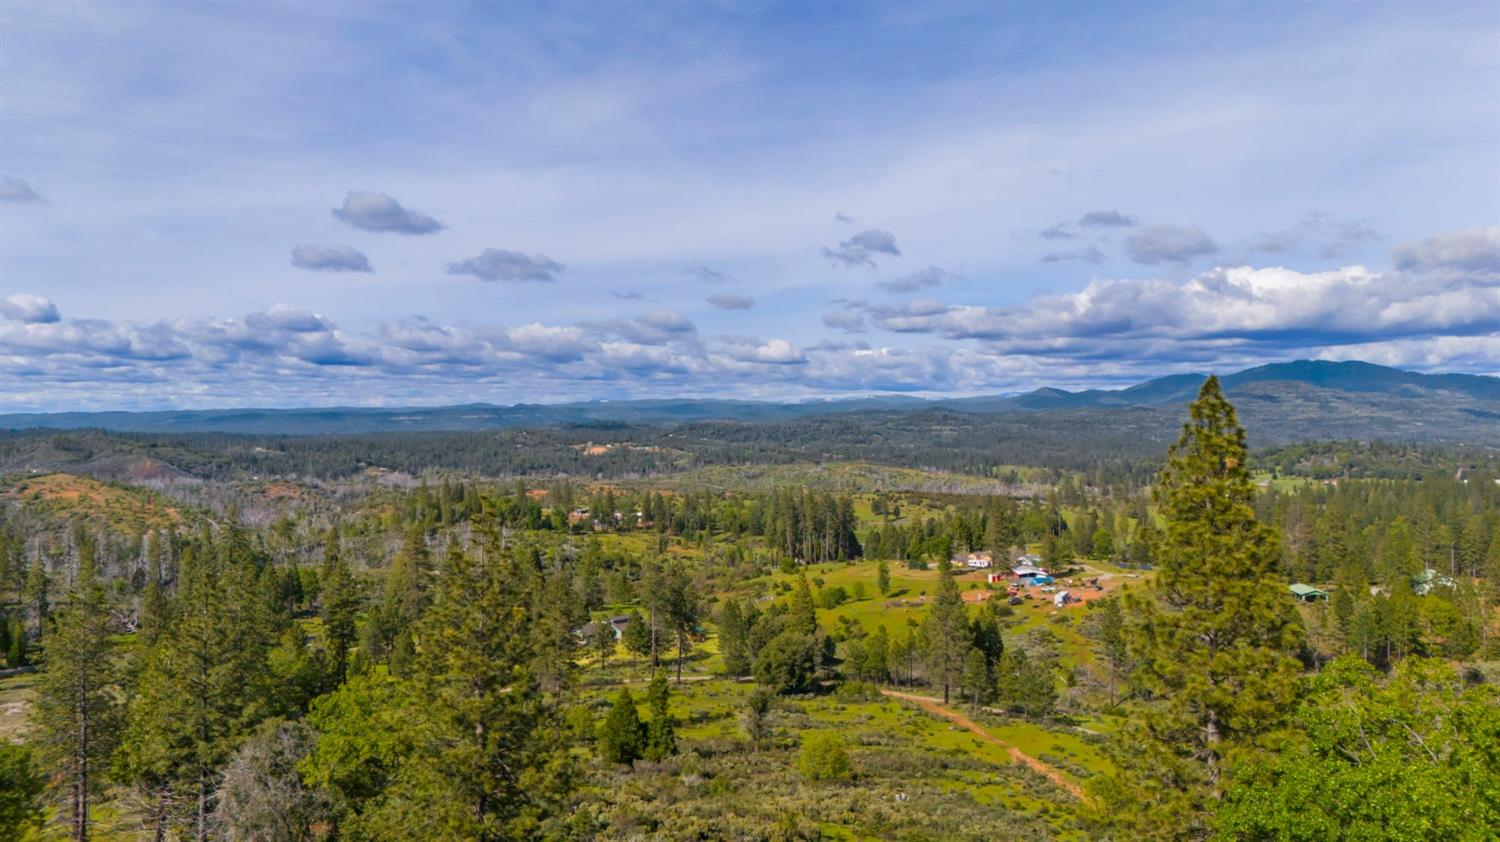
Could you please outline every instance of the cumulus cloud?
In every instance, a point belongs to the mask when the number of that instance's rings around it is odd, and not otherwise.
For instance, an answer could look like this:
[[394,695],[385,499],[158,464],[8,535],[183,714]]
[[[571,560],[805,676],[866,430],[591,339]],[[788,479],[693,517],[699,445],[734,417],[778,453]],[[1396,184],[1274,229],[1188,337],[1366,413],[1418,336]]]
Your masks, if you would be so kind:
[[645,299],[645,295],[639,291],[629,290],[617,290],[612,292],[613,297],[623,300],[630,300],[637,301]]
[[1136,225],[1137,221],[1135,217],[1113,210],[1098,210],[1085,213],[1077,222],[1078,226],[1093,228],[1106,228],[1129,227]]
[[762,344],[740,344],[730,345],[726,350],[729,357],[740,362],[777,365],[793,365],[807,363],[807,358],[803,352],[785,339],[776,338]]
[[733,294],[721,293],[708,296],[705,300],[711,305],[722,310],[746,310],[754,306],[754,300],[746,296]]
[[445,227],[441,222],[421,212],[403,207],[397,200],[383,193],[364,191],[349,191],[342,207],[330,211],[334,217],[356,228],[376,232],[391,232],[409,235],[421,235],[435,233]]
[[696,333],[696,326],[678,311],[671,309],[659,309],[634,318],[581,322],[578,326],[601,336],[619,339],[645,345],[658,345],[686,339]]
[[1433,237],[1420,242],[1406,243],[1399,246],[1393,252],[1393,260],[1398,269],[1415,272],[1453,271],[1475,275],[1488,280],[1500,279],[1500,225],[1469,229]]
[[1125,242],[1125,250],[1132,260],[1143,265],[1155,265],[1165,263],[1185,264],[1196,258],[1216,253],[1220,247],[1198,226],[1155,225],[1148,227],[1129,237]]
[[834,220],[837,222],[847,224],[852,224],[857,221],[854,217],[846,214],[840,211],[836,211],[834,215]]
[[17,177],[0,177],[0,202],[25,203],[45,203],[45,199],[35,191],[33,187],[25,180]]
[[477,257],[448,264],[447,269],[449,274],[471,274],[485,281],[528,282],[551,282],[556,280],[556,274],[565,270],[563,265],[541,254],[529,256],[519,252],[502,249],[487,248]]
[[865,305],[861,310],[876,327],[899,333],[929,333],[951,339],[977,339],[996,352],[1045,358],[1134,360],[1222,360],[1236,354],[1309,355],[1328,348],[1426,338],[1482,336],[1500,331],[1500,277],[1488,271],[1481,238],[1437,239],[1413,247],[1405,269],[1377,272],[1355,265],[1327,272],[1305,273],[1283,268],[1232,267],[1209,270],[1181,283],[1159,280],[1110,280],[1094,282],[1078,293],[1040,297],[1019,308],[988,308],[922,300],[896,306]]
[[347,271],[368,273],[373,271],[366,255],[349,246],[321,246],[306,244],[299,244],[293,248],[291,255],[291,264],[296,267],[316,271]]
[[1045,263],[1052,263],[1077,260],[1092,263],[1102,262],[1106,256],[1104,252],[1095,246],[1090,245],[1071,249],[1065,249],[1045,254],[1040,260]]
[[1059,223],[1043,230],[1039,232],[1039,236],[1043,239],[1050,240],[1069,240],[1078,239],[1078,235],[1068,229],[1066,223]]
[[415,316],[383,324],[369,332],[346,332],[325,314],[281,305],[238,317],[166,320],[143,324],[63,317],[46,299],[14,293],[0,301],[0,378],[10,407],[159,405],[164,398],[201,405],[358,402],[420,395],[425,401],[526,400],[703,393],[754,395],[916,390],[937,392],[1127,381],[1164,372],[1221,368],[1289,358],[1363,359],[1418,368],[1493,372],[1500,357],[1500,230],[1475,229],[1399,246],[1389,270],[1350,266],[1322,273],[1244,266],[1201,271],[1186,280],[1106,279],[1073,293],[1042,296],[1012,307],[983,307],[937,300],[833,301],[822,321],[836,331],[883,330],[890,344],[704,336],[678,311],[664,308],[629,318],[571,324],[445,324]]
[[823,256],[834,262],[850,267],[864,265],[872,268],[876,265],[872,256],[879,253],[899,257],[901,253],[893,235],[888,231],[872,228],[863,231],[839,243],[837,247],[825,247],[822,251]]
[[916,272],[891,280],[880,282],[876,285],[882,289],[894,293],[905,293],[914,292],[926,288],[939,286],[956,280],[960,277],[937,266],[929,266]]
[[58,322],[61,317],[58,309],[52,301],[44,297],[23,293],[14,293],[0,300],[0,317],[10,320],[30,324],[42,324]]
[[867,306],[862,302],[845,302],[842,308],[825,312],[820,319],[825,326],[843,331],[847,333],[863,333],[868,329],[862,307]]

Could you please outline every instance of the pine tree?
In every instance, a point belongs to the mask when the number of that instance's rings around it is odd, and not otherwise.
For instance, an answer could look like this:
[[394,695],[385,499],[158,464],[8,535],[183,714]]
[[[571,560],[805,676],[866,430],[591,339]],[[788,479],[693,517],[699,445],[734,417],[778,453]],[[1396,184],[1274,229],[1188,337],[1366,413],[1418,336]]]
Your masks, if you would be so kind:
[[209,837],[213,797],[218,771],[267,713],[272,694],[267,665],[268,625],[255,595],[256,581],[251,561],[218,561],[212,546],[201,541],[184,551],[180,566],[178,595],[170,619],[155,644],[148,650],[128,713],[127,725],[116,764],[130,783],[154,806],[154,822],[162,834],[169,819],[168,803],[191,804],[192,836],[201,842]]
[[659,761],[676,753],[675,721],[669,711],[669,686],[664,676],[658,673],[652,680],[647,692],[648,704],[651,718],[647,727],[643,756],[646,760]]
[[347,565],[338,553],[336,538],[328,544],[329,551],[324,561],[321,616],[325,643],[332,669],[335,684],[342,684],[346,678],[349,656],[357,636],[356,623],[360,605],[359,590]]
[[889,593],[891,584],[890,575],[890,571],[888,563],[883,557],[877,562],[877,589],[883,598]]
[[599,660],[599,667],[601,671],[607,669],[609,657],[614,651],[616,644],[616,639],[614,627],[608,618],[602,618],[594,621],[590,642]]
[[1109,667],[1109,690],[1112,705],[1118,703],[1117,684],[1119,675],[1128,665],[1128,651],[1123,612],[1118,598],[1103,600],[1098,623],[1098,639],[1099,651]]
[[431,605],[413,633],[417,657],[399,716],[419,738],[401,765],[401,772],[365,811],[361,827],[369,837],[393,840],[451,838],[495,840],[544,836],[543,827],[558,813],[570,774],[566,743],[560,734],[560,696],[544,692],[535,667],[536,626],[544,584],[528,559],[506,561],[487,549],[482,562],[457,548],[442,560]]
[[623,633],[623,641],[627,649],[632,655],[632,673],[635,669],[634,657],[643,657],[651,654],[653,645],[651,631],[641,614],[636,610],[632,610]]
[[790,616],[793,629],[802,635],[814,635],[817,631],[816,609],[810,586],[805,573],[802,573],[794,586],[791,604]]
[[748,648],[748,634],[743,613],[738,600],[728,599],[719,612],[718,623],[721,655],[723,660],[725,673],[730,676],[740,676],[750,673],[750,660]]
[[598,733],[598,746],[601,758],[610,763],[629,765],[641,757],[645,738],[643,725],[639,718],[635,702],[628,688],[621,688]]
[[1155,700],[1140,706],[1128,743],[1119,747],[1122,774],[1109,777],[1100,787],[1102,815],[1127,834],[1197,838],[1210,832],[1212,804],[1222,795],[1224,756],[1279,722],[1292,701],[1299,664],[1290,654],[1300,642],[1300,626],[1272,572],[1278,553],[1274,532],[1256,520],[1253,489],[1246,466],[1245,436],[1215,377],[1205,382],[1155,488],[1155,503],[1167,526],[1156,549],[1158,573],[1146,599],[1132,603],[1140,617],[1131,637],[1132,654],[1138,664],[1135,677]]
[[71,839],[81,842],[90,836],[90,809],[93,796],[103,788],[108,761],[119,733],[118,709],[113,684],[116,676],[112,660],[107,594],[98,576],[90,544],[80,550],[79,570],[62,606],[53,617],[45,648],[45,668],[37,683],[37,695],[33,716],[37,731],[36,743],[44,766],[52,772],[53,787],[63,790],[62,812],[69,824]]
[[939,580],[932,607],[922,626],[930,680],[942,686],[944,704],[949,701],[951,688],[960,682],[964,655],[972,644],[965,608],[950,565],[946,558],[939,562]]

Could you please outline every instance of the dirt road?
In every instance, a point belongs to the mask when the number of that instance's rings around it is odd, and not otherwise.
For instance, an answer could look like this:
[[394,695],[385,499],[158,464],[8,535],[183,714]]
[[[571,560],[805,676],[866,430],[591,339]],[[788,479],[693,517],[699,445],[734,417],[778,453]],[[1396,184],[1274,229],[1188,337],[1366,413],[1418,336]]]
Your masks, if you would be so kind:
[[881,693],[888,697],[914,703],[926,711],[955,723],[969,731],[982,740],[1004,748],[1012,759],[1030,767],[1070,793],[1080,801],[1089,801],[1088,797],[1079,786],[1068,779],[1057,769],[994,736],[972,720],[960,713],[944,707],[939,699],[882,688]]

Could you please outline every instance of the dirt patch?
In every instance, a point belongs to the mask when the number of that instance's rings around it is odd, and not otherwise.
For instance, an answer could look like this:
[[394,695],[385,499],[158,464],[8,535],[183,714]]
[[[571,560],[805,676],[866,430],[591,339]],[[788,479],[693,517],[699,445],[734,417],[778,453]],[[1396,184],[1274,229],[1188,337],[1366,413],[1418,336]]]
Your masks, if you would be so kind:
[[880,691],[885,696],[914,703],[928,712],[953,722],[969,731],[982,740],[1004,748],[1013,760],[1024,764],[1046,777],[1081,801],[1090,801],[1082,788],[1065,777],[1059,770],[992,735],[981,726],[962,714],[944,707],[938,699],[885,689]]

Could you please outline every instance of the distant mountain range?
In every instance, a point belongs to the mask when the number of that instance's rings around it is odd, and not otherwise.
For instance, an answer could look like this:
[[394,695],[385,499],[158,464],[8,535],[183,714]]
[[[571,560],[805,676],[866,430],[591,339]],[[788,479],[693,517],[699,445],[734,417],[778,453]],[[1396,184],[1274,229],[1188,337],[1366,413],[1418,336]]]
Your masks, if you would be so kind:
[[[1206,375],[1186,374],[1153,379],[1121,390],[1069,391],[1045,388],[1019,395],[942,399],[925,399],[902,396],[783,403],[709,399],[632,400],[502,406],[479,404],[442,407],[184,410],[180,411],[0,414],[0,430],[100,428],[120,432],[216,432],[293,435],[431,431],[469,431],[521,427],[624,424],[651,425],[713,421],[772,422],[843,413],[948,410],[972,413],[1045,413],[1067,410],[1106,410],[1136,407],[1175,409],[1191,401]],[[1500,445],[1500,378],[1459,374],[1422,374],[1360,362],[1299,361],[1261,366],[1225,376],[1221,379],[1255,440],[1276,440],[1367,438]]]

